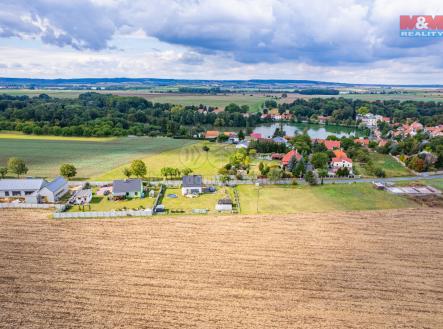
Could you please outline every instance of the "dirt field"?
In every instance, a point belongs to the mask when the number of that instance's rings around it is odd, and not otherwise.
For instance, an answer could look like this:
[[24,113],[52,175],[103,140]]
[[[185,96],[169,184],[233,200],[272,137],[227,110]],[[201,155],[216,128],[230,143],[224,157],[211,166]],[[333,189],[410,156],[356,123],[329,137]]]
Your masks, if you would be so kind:
[[48,212],[7,210],[0,211],[0,328],[358,328],[443,328],[443,210],[428,209],[416,210],[404,209],[375,212],[359,212],[252,217],[219,217],[173,218],[55,221],[48,218]]

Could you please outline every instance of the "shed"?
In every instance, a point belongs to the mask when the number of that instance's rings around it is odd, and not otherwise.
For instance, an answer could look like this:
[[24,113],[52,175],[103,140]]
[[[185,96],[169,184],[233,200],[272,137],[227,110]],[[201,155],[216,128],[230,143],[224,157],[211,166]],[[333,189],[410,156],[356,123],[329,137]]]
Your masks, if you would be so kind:
[[219,199],[215,207],[216,210],[219,211],[232,211],[233,204],[231,199],[229,198],[222,198],[224,199]]

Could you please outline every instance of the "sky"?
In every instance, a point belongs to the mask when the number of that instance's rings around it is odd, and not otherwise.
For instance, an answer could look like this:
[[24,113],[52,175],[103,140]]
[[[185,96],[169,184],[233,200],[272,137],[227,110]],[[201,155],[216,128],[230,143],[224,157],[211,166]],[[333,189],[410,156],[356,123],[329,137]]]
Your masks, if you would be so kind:
[[0,0],[0,77],[52,78],[121,77],[200,79],[302,79],[356,83],[419,84],[443,84],[443,38],[403,38],[399,36],[399,15],[443,15],[443,0],[435,0],[202,0]]

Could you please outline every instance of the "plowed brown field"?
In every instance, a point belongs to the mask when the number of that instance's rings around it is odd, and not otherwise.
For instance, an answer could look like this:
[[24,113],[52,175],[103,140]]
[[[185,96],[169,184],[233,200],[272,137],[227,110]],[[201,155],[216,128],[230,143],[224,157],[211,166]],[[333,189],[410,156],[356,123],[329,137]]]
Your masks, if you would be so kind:
[[0,210],[0,327],[5,328],[301,328],[443,328],[443,210],[425,208],[420,210],[400,210],[254,217],[248,216],[218,217],[130,219],[56,221],[48,218],[49,212],[40,211]]

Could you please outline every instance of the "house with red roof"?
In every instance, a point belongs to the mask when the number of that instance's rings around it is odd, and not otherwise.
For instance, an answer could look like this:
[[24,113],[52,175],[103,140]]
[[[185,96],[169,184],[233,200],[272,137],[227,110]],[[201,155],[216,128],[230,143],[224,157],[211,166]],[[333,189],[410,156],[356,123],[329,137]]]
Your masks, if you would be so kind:
[[370,142],[369,139],[365,138],[356,138],[358,139],[354,139],[354,143],[359,144],[363,146],[368,146]]
[[220,134],[220,132],[215,130],[214,131],[208,130],[207,132],[206,130],[205,137],[207,139],[214,139],[218,138],[218,137]]
[[302,155],[299,154],[297,150],[292,150],[285,154],[284,156],[281,161],[281,162],[284,167],[288,165],[292,157],[295,157],[297,161],[301,160],[302,156]]
[[339,141],[332,140],[318,139],[313,140],[321,144],[324,144],[328,150],[330,150],[339,149],[341,146],[341,142]]
[[262,139],[262,134],[258,133],[252,133],[251,132],[250,137],[252,140],[257,140]]

